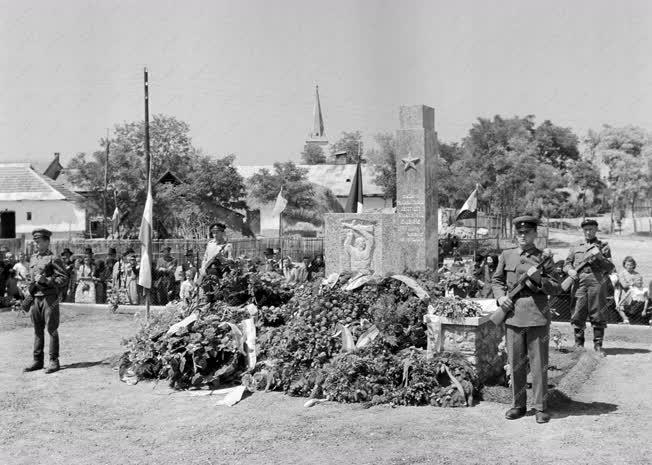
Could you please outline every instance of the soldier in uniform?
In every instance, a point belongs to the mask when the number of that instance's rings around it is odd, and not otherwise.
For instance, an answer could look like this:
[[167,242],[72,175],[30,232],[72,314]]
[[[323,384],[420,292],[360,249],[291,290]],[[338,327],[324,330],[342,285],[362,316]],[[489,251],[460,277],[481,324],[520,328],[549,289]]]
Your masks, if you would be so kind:
[[[597,220],[587,219],[580,223],[584,233],[585,240],[570,249],[569,254],[565,261],[564,271],[575,280],[574,289],[575,305],[571,317],[571,323],[574,329],[575,347],[583,347],[585,340],[585,328],[587,316],[593,327],[594,349],[599,355],[604,356],[604,351],[602,347],[606,322],[607,298],[607,288],[606,283],[609,279],[609,275],[615,267],[611,260],[611,254],[608,244],[597,239],[596,235],[598,228]],[[587,265],[578,270],[576,268],[585,261],[586,253],[593,247],[598,247],[599,253],[589,258]]]
[[[526,411],[527,364],[529,360],[537,423],[547,423],[550,417],[546,410],[550,311],[548,304],[548,295],[558,293],[560,288],[559,283],[551,277],[546,254],[534,245],[537,234],[538,218],[531,216],[521,216],[514,219],[519,247],[503,251],[499,258],[495,272],[492,277],[492,288],[499,305],[507,314],[505,321],[506,329],[506,344],[511,371],[513,395],[513,407],[506,412],[506,418],[512,420],[524,416]],[[524,291],[520,292],[513,300],[508,297],[508,291],[532,266],[541,266],[542,270],[530,278]]]
[[45,373],[52,373],[60,370],[59,359],[59,337],[58,333],[59,319],[59,290],[67,284],[67,279],[65,269],[60,259],[56,258],[49,249],[51,232],[45,229],[38,229],[33,231],[33,238],[37,245],[37,251],[31,258],[29,265],[29,272],[31,281],[30,294],[33,299],[30,306],[30,313],[35,333],[33,358],[33,363],[24,369],[25,373],[42,369],[44,365],[44,332],[46,328],[50,338],[49,351],[50,363]]

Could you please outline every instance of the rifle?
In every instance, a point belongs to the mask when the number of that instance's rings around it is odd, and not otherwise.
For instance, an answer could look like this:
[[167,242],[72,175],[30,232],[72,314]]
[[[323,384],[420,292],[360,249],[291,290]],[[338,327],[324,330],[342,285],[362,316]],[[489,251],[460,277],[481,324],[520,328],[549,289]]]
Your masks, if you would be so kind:
[[[527,288],[532,290],[536,290],[532,280],[535,277],[540,274],[544,267],[549,263],[553,256],[552,252],[548,249],[545,249],[543,254],[544,258],[540,263],[529,268],[525,273],[521,275],[517,281],[508,291],[507,296],[513,302],[520,292]],[[490,316],[490,320],[497,326],[504,322],[508,314],[513,310],[506,311],[500,307]]]
[[[603,254],[602,250],[606,249],[609,245],[605,243],[601,250],[596,245],[592,245],[585,253],[583,260],[573,269],[578,273],[586,266],[590,264],[596,258]],[[576,278],[569,276],[562,282],[561,287],[564,292],[568,291],[571,287],[573,283],[577,280],[577,276]]]

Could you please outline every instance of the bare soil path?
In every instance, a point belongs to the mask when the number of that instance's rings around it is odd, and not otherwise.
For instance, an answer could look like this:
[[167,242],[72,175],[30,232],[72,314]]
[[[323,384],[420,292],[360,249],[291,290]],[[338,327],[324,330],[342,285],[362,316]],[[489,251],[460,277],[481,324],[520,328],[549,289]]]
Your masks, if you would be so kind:
[[537,425],[532,416],[515,421],[503,420],[505,405],[485,401],[465,410],[422,407],[377,407],[365,409],[355,405],[328,403],[304,409],[305,400],[276,393],[255,393],[232,408],[215,406],[215,399],[171,392],[164,384],[141,383],[132,387],[120,382],[109,361],[121,352],[121,338],[131,335],[137,326],[132,315],[83,310],[64,310],[61,329],[63,371],[50,375],[40,372],[24,375],[21,368],[30,361],[32,331],[17,314],[0,314],[0,452],[0,464],[158,464],[332,464],[336,463],[371,464],[523,464],[649,464],[652,459],[652,407],[649,394],[652,377],[651,328],[609,327],[606,347],[609,354],[566,408],[554,412],[553,419],[548,425]]

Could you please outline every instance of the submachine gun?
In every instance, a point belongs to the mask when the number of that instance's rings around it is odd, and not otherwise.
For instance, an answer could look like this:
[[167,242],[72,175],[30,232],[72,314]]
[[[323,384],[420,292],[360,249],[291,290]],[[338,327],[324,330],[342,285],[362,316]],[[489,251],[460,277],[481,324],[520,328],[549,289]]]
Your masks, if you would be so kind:
[[[600,257],[604,254],[602,252],[608,248],[608,244],[605,243],[601,248],[594,244],[586,250],[585,255],[581,262],[573,269],[578,273],[586,266],[590,265],[595,259]],[[569,276],[561,283],[561,287],[564,292],[568,291],[572,286],[574,282],[579,278],[575,277],[575,278]]]
[[[538,264],[529,268],[525,273],[523,273],[507,292],[507,296],[510,300],[514,301],[523,290],[528,289],[534,292],[538,292],[538,286],[534,281],[541,277],[541,271],[552,261],[553,255],[551,249],[544,249],[542,258],[544,259]],[[499,307],[489,318],[497,326],[503,323],[512,310],[507,311]]]

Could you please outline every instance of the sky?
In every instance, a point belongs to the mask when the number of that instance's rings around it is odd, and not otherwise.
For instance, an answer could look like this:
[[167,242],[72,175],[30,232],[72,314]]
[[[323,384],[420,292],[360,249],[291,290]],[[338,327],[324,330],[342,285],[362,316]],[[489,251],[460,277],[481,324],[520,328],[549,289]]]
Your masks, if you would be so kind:
[[447,142],[461,141],[478,117],[535,115],[537,123],[546,120],[574,130],[580,137],[604,124],[652,126],[652,2],[595,0],[531,2],[522,0],[480,1],[342,1],[282,0],[184,1],[0,1],[0,162],[23,161],[44,165],[59,151],[64,165],[77,153],[99,150],[99,140],[117,124],[144,119],[143,68],[148,66],[150,85],[150,112],[175,116],[190,125],[193,144],[212,156],[237,155],[237,163],[251,165],[298,159],[311,126],[315,83],[319,87],[327,137],[332,143],[343,131],[360,130],[368,147],[376,133],[397,130],[399,105],[425,104],[435,108],[438,139]]

